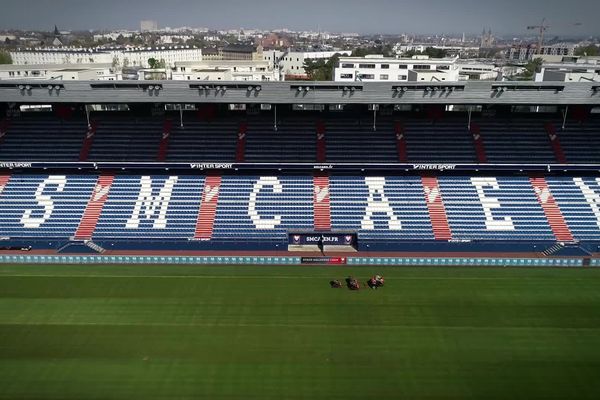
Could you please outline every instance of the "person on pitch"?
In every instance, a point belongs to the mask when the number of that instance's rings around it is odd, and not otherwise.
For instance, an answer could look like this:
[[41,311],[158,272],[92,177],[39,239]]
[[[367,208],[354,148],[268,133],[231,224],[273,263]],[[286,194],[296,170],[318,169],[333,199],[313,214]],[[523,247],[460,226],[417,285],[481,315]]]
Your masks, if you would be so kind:
[[350,276],[347,278],[346,279],[347,287],[351,290],[359,290],[360,288],[359,282],[354,277]]

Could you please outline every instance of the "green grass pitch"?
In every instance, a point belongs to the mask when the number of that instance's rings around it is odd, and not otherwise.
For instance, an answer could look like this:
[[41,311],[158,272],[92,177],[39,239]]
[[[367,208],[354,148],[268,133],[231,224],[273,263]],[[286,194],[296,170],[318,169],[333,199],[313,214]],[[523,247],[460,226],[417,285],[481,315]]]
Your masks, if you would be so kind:
[[[331,267],[129,266],[1,266],[0,271],[0,399],[483,399],[600,399],[600,269],[512,269]],[[375,272],[386,276],[386,287],[378,291],[363,289],[358,292],[329,288],[328,280],[353,275],[364,281]]]

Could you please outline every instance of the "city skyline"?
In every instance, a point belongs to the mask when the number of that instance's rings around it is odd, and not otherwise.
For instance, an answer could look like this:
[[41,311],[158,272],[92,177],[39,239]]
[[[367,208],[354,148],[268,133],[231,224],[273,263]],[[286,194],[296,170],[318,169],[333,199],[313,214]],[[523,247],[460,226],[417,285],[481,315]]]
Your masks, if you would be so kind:
[[600,33],[595,19],[600,13],[600,3],[588,0],[574,0],[570,2],[533,0],[525,3],[515,0],[507,0],[501,3],[487,0],[460,0],[450,3],[439,0],[423,1],[417,4],[407,1],[374,0],[367,5],[355,0],[322,2],[314,0],[306,0],[299,4],[285,1],[259,0],[250,3],[239,0],[223,0],[219,2],[200,2],[189,0],[173,0],[169,2],[131,0],[125,3],[114,0],[106,0],[101,3],[85,3],[75,0],[32,0],[25,16],[20,4],[7,4],[0,15],[0,29],[49,30],[56,25],[65,30],[99,30],[122,29],[139,30],[140,20],[157,20],[159,27],[174,27],[185,26],[224,30],[241,28],[268,30],[285,28],[298,31],[356,32],[363,34],[398,34],[403,33],[432,34],[446,32],[477,34],[485,27],[491,27],[496,34],[534,35],[536,31],[526,30],[527,25],[540,25],[542,18],[546,18],[549,26],[547,36],[560,35],[579,36],[596,35]]

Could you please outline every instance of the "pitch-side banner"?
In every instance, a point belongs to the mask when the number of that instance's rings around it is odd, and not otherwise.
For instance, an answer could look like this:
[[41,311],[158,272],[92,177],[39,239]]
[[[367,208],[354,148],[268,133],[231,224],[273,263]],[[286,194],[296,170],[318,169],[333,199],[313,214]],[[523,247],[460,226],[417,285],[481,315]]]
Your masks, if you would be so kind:
[[301,264],[322,264],[339,265],[346,264],[348,260],[344,257],[302,257],[301,260]]
[[577,165],[561,164],[444,164],[440,163],[422,164],[402,164],[398,163],[382,164],[362,164],[347,163],[325,164],[297,163],[174,163],[152,162],[42,162],[20,161],[0,161],[0,169],[60,169],[103,170],[118,169],[127,170],[157,170],[161,171],[170,170],[219,171],[257,171],[261,170],[270,171],[334,171],[355,172],[368,170],[373,171],[384,171],[388,174],[415,171],[445,172],[462,171],[533,171],[538,172],[567,171],[598,171],[600,168],[598,164]]
[[352,233],[289,233],[289,245],[312,245],[335,246],[354,246],[356,243],[356,234]]

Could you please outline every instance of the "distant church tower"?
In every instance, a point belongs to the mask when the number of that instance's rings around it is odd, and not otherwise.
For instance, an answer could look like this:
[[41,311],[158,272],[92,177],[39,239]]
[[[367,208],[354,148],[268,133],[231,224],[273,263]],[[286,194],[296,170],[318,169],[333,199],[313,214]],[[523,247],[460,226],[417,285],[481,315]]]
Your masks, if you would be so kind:
[[481,48],[490,48],[493,46],[494,42],[494,37],[493,37],[491,28],[488,28],[488,29],[487,33],[485,27],[482,32],[481,40],[480,45]]
[[63,46],[63,44],[61,40],[61,35],[56,25],[55,24],[54,31],[54,39],[52,43],[53,46],[58,47]]

